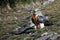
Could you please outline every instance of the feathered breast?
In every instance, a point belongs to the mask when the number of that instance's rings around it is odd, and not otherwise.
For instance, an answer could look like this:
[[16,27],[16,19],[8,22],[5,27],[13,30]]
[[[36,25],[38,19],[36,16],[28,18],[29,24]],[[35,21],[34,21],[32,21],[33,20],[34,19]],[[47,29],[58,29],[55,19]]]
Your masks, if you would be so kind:
[[38,14],[33,14],[32,18],[32,22],[36,25],[40,23],[38,21],[37,17],[38,19]]

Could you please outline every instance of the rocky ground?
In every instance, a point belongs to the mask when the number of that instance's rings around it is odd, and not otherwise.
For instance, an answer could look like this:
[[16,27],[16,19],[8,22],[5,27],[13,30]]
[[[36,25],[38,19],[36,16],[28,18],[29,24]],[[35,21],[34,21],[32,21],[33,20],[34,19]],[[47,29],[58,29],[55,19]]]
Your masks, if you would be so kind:
[[[38,30],[30,29],[25,32],[23,34],[16,35],[11,33],[11,32],[20,32],[21,30],[18,30],[16,28],[21,28],[21,27],[24,27],[29,22],[29,17],[31,14],[26,11],[23,10],[20,10],[17,13],[16,10],[14,11],[14,10],[9,10],[7,8],[3,8],[2,10],[0,10],[0,40],[45,40],[46,39],[46,40],[60,40],[60,0],[57,0],[53,2],[52,4],[50,4],[45,7],[42,8],[42,10],[41,10],[44,15],[48,15],[50,17],[50,20],[49,21],[50,21],[50,23],[53,23],[53,25],[50,26],[47,26],[44,29],[38,29]],[[49,32],[51,32],[50,34]],[[21,6],[18,6],[21,7]],[[47,37],[47,38],[44,37]],[[47,33],[47,34],[46,33]],[[45,34],[46,34],[46,35]],[[45,35],[45,36],[44,36]],[[51,38],[52,37],[52,38]],[[56,37],[56,38],[55,37]],[[45,38],[45,39],[44,39]],[[55,38],[55,39],[54,38]]]

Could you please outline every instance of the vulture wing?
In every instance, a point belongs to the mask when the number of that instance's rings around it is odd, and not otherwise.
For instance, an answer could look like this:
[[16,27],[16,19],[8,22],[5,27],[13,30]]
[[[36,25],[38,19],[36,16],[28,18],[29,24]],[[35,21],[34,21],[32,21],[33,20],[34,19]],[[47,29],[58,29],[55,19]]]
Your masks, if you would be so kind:
[[46,25],[48,24],[48,19],[47,21],[46,17],[42,16],[38,16],[37,20],[38,18],[38,22],[43,23]]

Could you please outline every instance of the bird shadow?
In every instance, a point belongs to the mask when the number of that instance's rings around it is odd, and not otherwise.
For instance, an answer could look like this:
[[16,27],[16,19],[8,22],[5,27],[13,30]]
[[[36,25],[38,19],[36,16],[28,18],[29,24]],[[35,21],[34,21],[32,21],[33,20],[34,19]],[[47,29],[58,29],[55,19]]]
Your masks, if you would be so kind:
[[46,26],[50,26],[54,25],[53,22],[49,22],[49,21],[43,24]]

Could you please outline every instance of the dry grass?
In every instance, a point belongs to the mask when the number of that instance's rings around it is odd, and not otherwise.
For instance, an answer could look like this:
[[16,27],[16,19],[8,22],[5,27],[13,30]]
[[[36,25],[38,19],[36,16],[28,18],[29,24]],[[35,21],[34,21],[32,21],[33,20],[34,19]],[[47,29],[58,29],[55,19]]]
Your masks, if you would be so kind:
[[[60,34],[60,0],[56,0],[54,3],[50,4],[43,8],[43,10],[42,10],[44,14],[48,14],[46,15],[50,16],[50,21],[53,22],[54,25],[50,26],[47,27],[41,30],[39,29],[35,31],[36,30],[31,29],[36,32],[33,33],[35,33],[34,36],[26,34],[16,35],[11,34],[8,32],[12,32],[16,27],[17,26],[21,26],[22,28],[24,24],[25,25],[28,21],[28,19],[24,19],[30,15],[30,14],[24,11],[21,11],[21,13],[17,13],[13,11],[9,11],[9,13],[5,13],[3,10],[3,13],[0,13],[0,39],[3,40],[24,40],[25,37],[26,39],[27,40],[31,40],[35,39],[41,35],[43,33],[50,30],[50,31],[54,31]],[[17,17],[17,19],[14,18]],[[30,29],[30,31],[31,31],[31,30]],[[28,38],[27,39],[27,37],[28,37]]]

